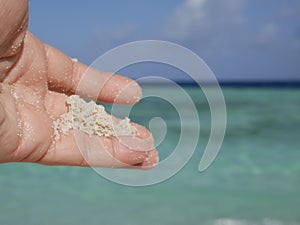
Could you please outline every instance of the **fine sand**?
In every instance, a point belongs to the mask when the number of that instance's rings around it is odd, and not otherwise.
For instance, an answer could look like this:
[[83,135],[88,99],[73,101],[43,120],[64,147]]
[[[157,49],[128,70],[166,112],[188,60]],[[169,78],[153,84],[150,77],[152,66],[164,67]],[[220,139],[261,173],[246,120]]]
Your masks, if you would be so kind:
[[93,135],[109,137],[116,136],[134,136],[136,133],[136,128],[130,124],[130,119],[126,118],[122,120],[117,121],[113,121],[112,116],[105,112],[105,108],[101,105],[97,105],[94,101],[87,102],[81,98],[77,95],[71,95],[66,100],[66,104],[68,108],[68,112],[62,115],[56,120],[53,122],[54,134],[56,140],[60,139],[60,133],[68,135],[70,130],[76,130],[81,131],[91,136]]

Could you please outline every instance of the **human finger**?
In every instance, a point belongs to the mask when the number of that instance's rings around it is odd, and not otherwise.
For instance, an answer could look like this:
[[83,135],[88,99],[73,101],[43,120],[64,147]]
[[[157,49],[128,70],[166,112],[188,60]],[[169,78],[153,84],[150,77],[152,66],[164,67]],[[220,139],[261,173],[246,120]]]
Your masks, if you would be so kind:
[[[137,165],[137,170],[141,166],[145,165],[145,160],[149,162],[149,152],[157,151],[153,149],[153,140],[151,135],[148,130],[139,125],[135,125],[137,128],[137,136],[123,138],[121,137],[106,137],[90,136],[80,131],[70,130],[68,136],[59,132],[59,138],[56,139],[47,153],[39,162],[43,164],[60,165],[89,166],[100,167],[128,168]],[[67,111],[67,108],[65,104],[67,96],[53,92],[46,98],[46,109],[54,120]]]
[[44,47],[46,51],[48,70],[47,74],[49,87],[52,90],[70,95],[75,93],[78,94],[82,97],[94,100],[108,103],[131,104],[135,104],[140,100],[142,93],[140,86],[134,81],[129,78],[119,75],[100,71],[89,67],[77,61],[72,59],[58,50],[48,45],[44,44]]

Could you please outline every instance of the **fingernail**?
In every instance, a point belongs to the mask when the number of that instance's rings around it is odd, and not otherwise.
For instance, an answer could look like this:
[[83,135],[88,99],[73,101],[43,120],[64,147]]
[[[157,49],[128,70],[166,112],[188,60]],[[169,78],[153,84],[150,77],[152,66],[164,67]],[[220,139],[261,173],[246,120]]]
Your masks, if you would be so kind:
[[148,157],[146,158],[141,166],[141,169],[144,170],[148,170],[152,169],[156,166],[158,165],[159,161],[159,156],[157,151],[155,150],[151,150],[153,151],[149,152]]
[[123,145],[127,147],[129,149],[135,151],[148,151],[154,148],[153,144],[153,140],[154,139],[150,138],[143,139],[136,137],[120,136],[122,137],[118,137],[118,141]]
[[118,95],[115,100],[116,103],[120,102],[128,104],[134,104],[138,102],[139,102],[142,97],[142,90],[138,83],[134,81],[132,81],[122,89],[120,91],[118,94]]

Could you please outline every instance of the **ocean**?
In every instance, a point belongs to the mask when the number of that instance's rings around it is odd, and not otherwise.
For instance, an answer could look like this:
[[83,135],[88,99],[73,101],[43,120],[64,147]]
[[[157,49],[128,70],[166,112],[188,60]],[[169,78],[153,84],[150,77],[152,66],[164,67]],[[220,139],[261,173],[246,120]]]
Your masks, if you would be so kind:
[[[300,88],[268,88],[258,87],[237,88],[229,87],[223,88],[226,103],[228,120],[225,138],[219,154],[211,166],[203,172],[198,172],[198,166],[210,133],[210,109],[202,92],[197,87],[185,87],[184,89],[193,100],[199,116],[201,127],[200,138],[195,153],[185,167],[169,179],[154,185],[143,187],[133,187],[117,184],[103,178],[90,168],[64,167],[54,167],[32,164],[13,163],[0,165],[0,224],[11,225],[41,225],[64,224],[80,225],[84,224],[129,225],[141,224],[146,225],[250,225],[300,225]],[[177,105],[188,112],[190,108],[173,87],[156,87],[146,86],[144,91],[158,95],[147,98],[133,108],[130,117],[135,121],[147,126],[153,117],[161,117],[167,126],[167,134],[158,147],[161,160],[166,159],[172,152],[180,137],[180,119],[175,106],[158,96],[173,96]],[[192,132],[197,123],[187,118],[190,129],[186,132]],[[159,133],[159,127],[151,129]]]

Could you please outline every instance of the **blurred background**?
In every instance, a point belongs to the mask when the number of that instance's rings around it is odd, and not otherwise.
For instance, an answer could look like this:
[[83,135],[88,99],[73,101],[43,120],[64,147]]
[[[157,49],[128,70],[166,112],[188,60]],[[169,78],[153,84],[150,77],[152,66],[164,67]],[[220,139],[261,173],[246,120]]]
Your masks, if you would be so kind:
[[30,30],[43,41],[56,47],[69,55],[79,58],[83,62],[89,64],[102,54],[114,47],[129,42],[146,39],[156,39],[176,42],[192,50],[206,61],[220,80],[299,80],[300,34],[300,2],[296,0],[238,0],[178,0],[166,1],[126,0],[117,2],[89,0],[85,1],[39,1],[31,0],[30,5]]
[[[139,0],[109,1],[96,0],[76,1],[59,1],[31,0],[29,28],[38,38],[89,65],[105,52],[124,43],[147,39],[156,39],[175,42],[188,48],[200,56],[211,68],[222,85],[227,107],[228,121],[226,136],[220,154],[210,168],[203,173],[198,173],[198,164],[208,140],[210,129],[210,108],[200,88],[191,84],[182,86],[194,101],[200,119],[201,129],[200,141],[193,157],[183,169],[169,180],[153,186],[136,188],[123,186],[111,182],[97,175],[91,168],[51,167],[29,164],[8,164],[0,165],[0,224],[8,224],[105,224],[154,224],[163,225],[170,224],[255,225],[275,225],[300,224],[300,148],[299,130],[300,122],[300,0],[183,0],[153,1]],[[158,147],[159,153],[162,160],[171,154],[178,141],[180,134],[180,119],[174,107],[163,99],[153,98],[145,98],[132,109],[130,116],[133,120],[147,126],[151,118],[159,116],[165,120],[168,128],[166,138]],[[177,69],[166,65],[145,63],[130,66],[118,72],[135,79],[153,75],[171,79],[181,84],[191,82],[188,75]],[[172,87],[144,85],[144,91],[177,95]],[[177,104],[185,108],[185,103],[179,95]],[[191,122],[191,135],[197,125]],[[111,106],[105,105],[109,111]]]

